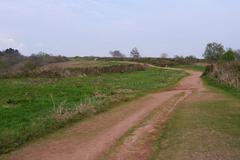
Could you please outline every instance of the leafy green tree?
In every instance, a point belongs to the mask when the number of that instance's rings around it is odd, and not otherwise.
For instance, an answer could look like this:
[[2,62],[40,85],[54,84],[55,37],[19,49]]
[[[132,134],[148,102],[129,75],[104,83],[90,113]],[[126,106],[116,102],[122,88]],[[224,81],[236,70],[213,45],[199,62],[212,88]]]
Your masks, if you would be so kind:
[[236,58],[236,53],[231,49],[230,49],[224,53],[221,57],[221,60],[224,61],[234,61]]
[[130,56],[134,58],[140,58],[141,57],[139,52],[137,48],[136,47],[132,49],[130,53]]
[[204,58],[208,60],[219,60],[220,58],[224,53],[225,52],[224,47],[222,44],[216,43],[215,42],[207,44],[207,46],[203,55]]

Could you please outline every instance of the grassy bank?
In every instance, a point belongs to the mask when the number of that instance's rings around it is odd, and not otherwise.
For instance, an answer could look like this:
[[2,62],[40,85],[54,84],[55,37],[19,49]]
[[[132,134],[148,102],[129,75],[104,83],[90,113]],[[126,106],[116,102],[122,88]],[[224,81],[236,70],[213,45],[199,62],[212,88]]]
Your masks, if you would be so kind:
[[232,95],[238,98],[240,98],[240,88],[237,88],[229,85],[225,83],[221,83],[215,79],[211,78],[208,76],[204,76],[203,79],[204,79],[204,83],[209,86],[216,87],[212,89],[217,89],[223,91],[224,93]]
[[227,84],[236,88],[240,88],[240,61],[234,61],[230,62],[219,62],[211,65],[207,67],[205,73],[204,71],[204,75],[209,77],[213,79],[215,79],[219,82],[223,84]]
[[66,125],[70,122],[79,120],[91,115],[100,113],[109,109],[117,103],[130,100],[136,97],[141,96],[149,92],[165,88],[176,84],[179,79],[183,77],[186,74],[178,71],[149,68],[148,70],[128,73],[120,73],[106,74],[91,76],[73,77],[56,79],[52,78],[30,78],[8,79],[0,79],[0,87],[0,153],[6,153],[23,144],[28,141],[44,135]]
[[153,152],[152,159],[163,160],[167,159],[178,160],[188,160],[201,158],[202,159],[227,159],[236,160],[240,158],[240,100],[230,95],[224,95],[223,92],[212,88],[213,86],[218,87],[224,90],[224,93],[228,92],[234,94],[235,90],[230,89],[209,79],[205,79],[205,82],[210,85],[211,91],[205,91],[200,94],[194,95],[186,101],[179,105],[173,114],[164,126],[159,132],[158,138],[153,147]]

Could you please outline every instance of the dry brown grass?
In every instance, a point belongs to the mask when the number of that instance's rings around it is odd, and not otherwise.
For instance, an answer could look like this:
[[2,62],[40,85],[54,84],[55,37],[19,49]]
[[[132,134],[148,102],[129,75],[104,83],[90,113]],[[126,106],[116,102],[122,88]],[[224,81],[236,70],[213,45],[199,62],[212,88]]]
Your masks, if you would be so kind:
[[225,63],[221,63],[212,65],[207,67],[207,69],[205,73],[205,75],[209,76],[211,78],[218,80],[220,82],[222,82],[234,87],[239,88],[240,86],[240,62],[229,62]]

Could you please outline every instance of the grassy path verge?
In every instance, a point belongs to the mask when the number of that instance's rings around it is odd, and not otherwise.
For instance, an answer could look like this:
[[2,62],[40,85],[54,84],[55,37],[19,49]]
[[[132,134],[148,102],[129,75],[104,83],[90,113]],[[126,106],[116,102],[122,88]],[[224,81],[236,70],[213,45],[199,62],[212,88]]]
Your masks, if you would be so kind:
[[[211,160],[215,159],[234,160],[240,159],[240,100],[219,90],[210,87],[209,89],[194,93],[193,95],[179,105],[174,113],[164,126],[160,129],[158,138],[153,147],[153,153],[151,159],[163,160],[167,159],[176,160],[188,160],[197,159]],[[212,85],[214,83],[206,78],[204,83]],[[221,86],[215,83],[215,86]]]
[[221,91],[226,94],[236,96],[234,97],[240,98],[240,88],[236,88],[229,85],[228,84],[220,83],[218,81],[207,76],[203,77],[205,84],[209,86],[210,88],[214,90]]

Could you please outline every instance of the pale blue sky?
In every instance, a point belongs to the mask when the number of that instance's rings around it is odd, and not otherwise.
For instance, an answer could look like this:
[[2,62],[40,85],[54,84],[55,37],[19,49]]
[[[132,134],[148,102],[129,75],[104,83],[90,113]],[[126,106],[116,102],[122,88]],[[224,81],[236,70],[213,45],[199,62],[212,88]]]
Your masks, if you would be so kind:
[[214,41],[222,43],[227,47],[231,47],[236,49],[240,48],[240,0],[38,0],[0,0],[0,50],[10,47],[17,48],[26,54],[41,51],[57,54],[63,54],[68,56],[72,56],[76,55],[81,56],[85,55],[108,56],[110,50],[118,49],[127,55],[133,47],[138,47],[143,56],[160,56],[162,52],[171,55],[179,54],[180,55],[191,55],[201,56],[204,50],[206,43]]

